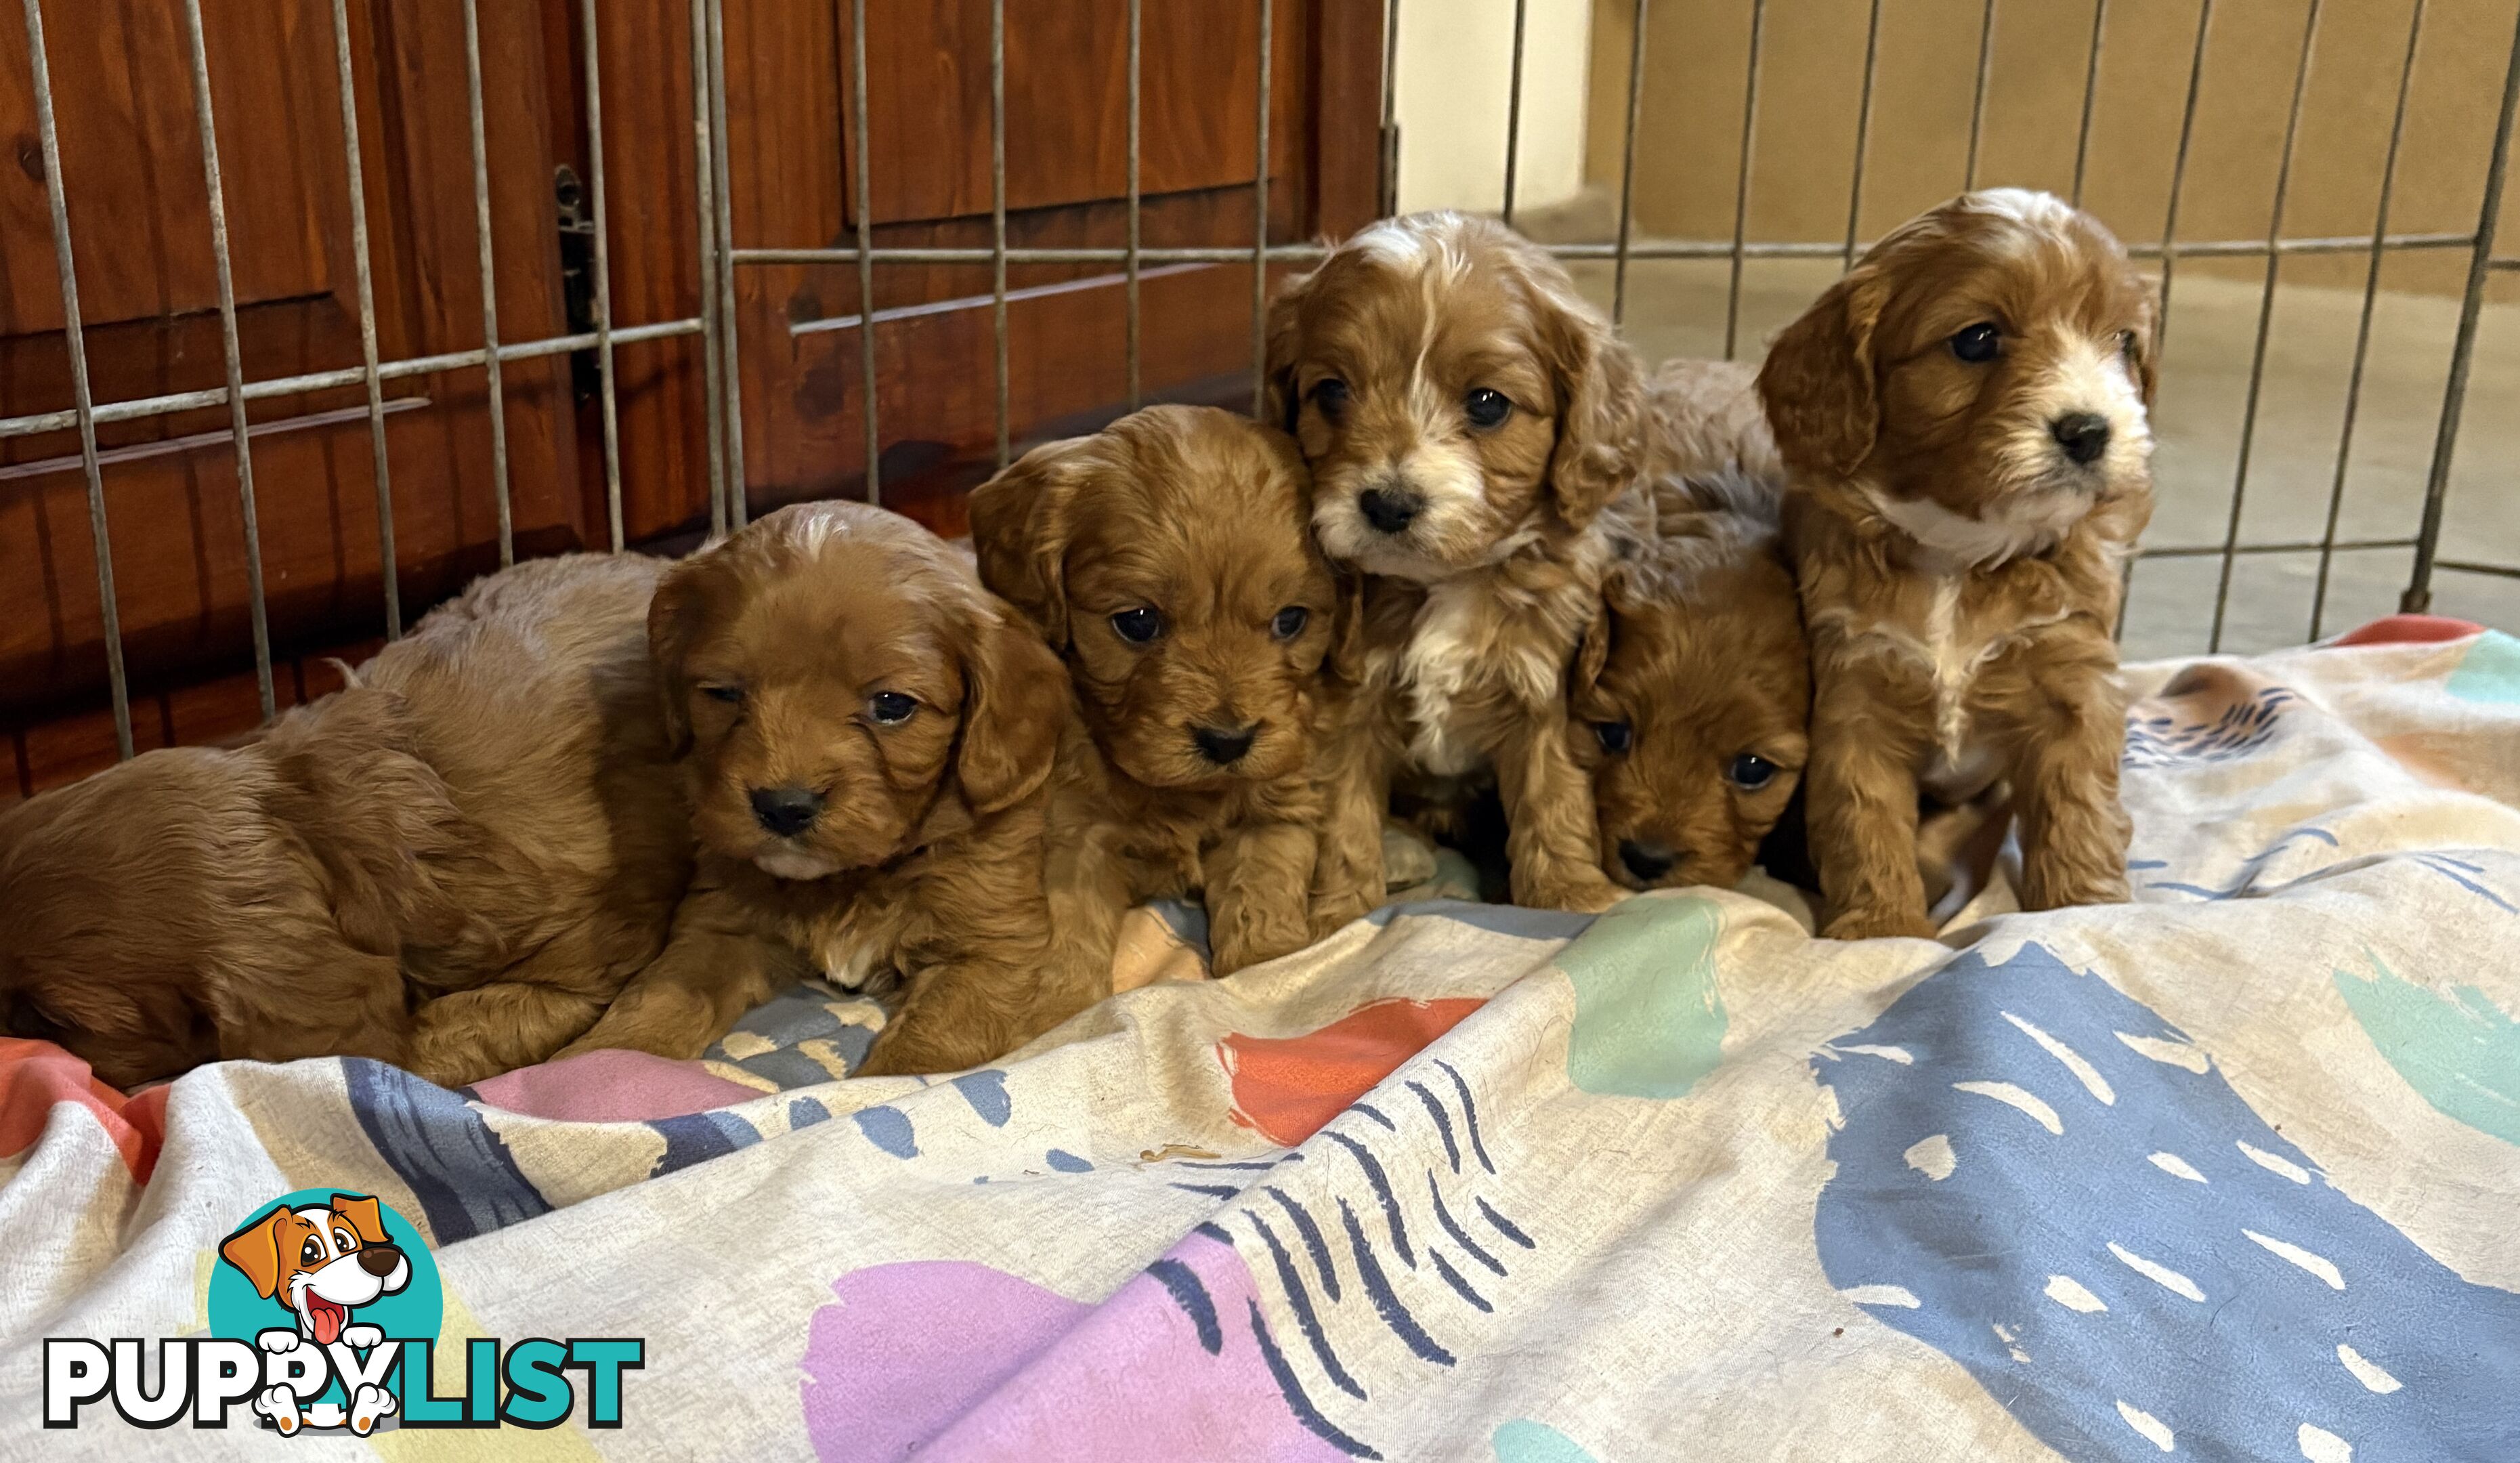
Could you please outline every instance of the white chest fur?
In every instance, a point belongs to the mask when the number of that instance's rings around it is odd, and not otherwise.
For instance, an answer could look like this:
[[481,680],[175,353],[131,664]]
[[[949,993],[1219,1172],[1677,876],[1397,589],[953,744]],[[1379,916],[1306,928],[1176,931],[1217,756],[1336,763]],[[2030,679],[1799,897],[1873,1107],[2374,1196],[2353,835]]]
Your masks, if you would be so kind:
[[1485,764],[1490,752],[1472,726],[1474,709],[1502,701],[1530,706],[1551,706],[1560,697],[1561,666],[1530,625],[1515,623],[1514,616],[1547,617],[1554,602],[1513,605],[1514,591],[1485,576],[1471,576],[1431,587],[1393,668],[1407,717],[1411,759],[1422,769],[1446,777],[1466,774]]

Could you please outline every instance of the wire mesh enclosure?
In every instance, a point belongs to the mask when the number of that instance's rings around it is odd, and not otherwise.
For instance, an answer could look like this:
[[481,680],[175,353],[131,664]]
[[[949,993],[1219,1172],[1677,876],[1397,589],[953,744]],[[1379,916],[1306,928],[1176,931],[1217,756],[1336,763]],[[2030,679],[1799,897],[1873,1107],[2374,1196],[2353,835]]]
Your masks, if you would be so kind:
[[[298,131],[330,150],[299,183],[338,206],[305,252],[341,276],[355,365],[275,371],[239,322],[275,291],[242,292],[231,230],[258,224],[258,202],[231,208],[241,41],[214,60],[200,0],[165,13],[184,69],[139,82],[186,104],[133,113],[192,133],[203,238],[124,237],[110,166],[66,176],[57,66],[154,10],[23,0],[24,178],[39,191],[59,320],[10,272],[11,331],[59,351],[60,405],[10,370],[0,448],[64,441],[54,456],[0,460],[0,492],[54,479],[83,487],[86,545],[72,554],[39,503],[4,530],[38,537],[53,663],[92,644],[101,679],[72,666],[13,707],[19,795],[49,781],[24,728],[97,701],[118,754],[237,729],[135,714],[116,563],[202,549],[209,515],[179,523],[118,496],[117,464],[222,443],[231,455],[243,624],[259,716],[314,690],[298,655],[339,641],[356,611],[340,597],[276,630],[265,546],[290,528],[267,511],[282,435],[364,427],[376,598],[364,617],[387,639],[465,573],[556,548],[670,541],[679,509],[651,505],[642,479],[688,446],[698,462],[708,532],[788,499],[842,489],[886,502],[919,466],[900,417],[912,358],[942,347],[959,374],[987,383],[973,471],[1157,395],[1257,403],[1271,286],[1361,218],[1411,203],[1402,112],[1408,25],[1399,0],[1014,0],[962,4],[948,102],[987,107],[957,224],[890,204],[918,119],[883,115],[904,62],[882,32],[912,10],[860,0],[815,13],[832,74],[789,87],[782,53],[810,51],[774,0],[645,0],[636,13],[587,0],[460,0],[461,102],[416,109],[406,0],[283,0],[291,36],[319,35],[330,67],[281,62]],[[1482,0],[1510,20],[1494,197],[1471,200],[1541,238],[1648,353],[1748,353],[1898,218],[1967,185],[2028,183],[2094,207],[2157,272],[2169,308],[2160,434],[2163,511],[2132,576],[2130,653],[2268,648],[2383,609],[2445,609],[2520,624],[2520,511],[2511,506],[2513,338],[2496,333],[2520,258],[2497,252],[2520,68],[2520,19],[2509,0],[1601,0],[1590,8],[1587,185],[1575,199],[1530,200],[1525,48],[1567,8]],[[163,259],[207,249],[219,384],[136,395],[98,390],[80,287],[100,247]],[[478,394],[446,451],[487,459],[491,536],[426,572],[395,521],[418,468],[389,449],[393,419],[431,407],[402,385]],[[1115,76],[1077,128],[1120,176],[1111,197],[1073,205],[1067,239],[1028,179],[1052,31]],[[1017,314],[1080,296],[1117,317],[1109,393],[1085,411],[1043,384]],[[372,235],[380,127],[407,151],[430,124],[453,133],[447,198],[469,194],[470,216],[423,224],[407,206]],[[511,479],[518,451],[540,464],[578,411],[592,452],[574,468],[590,505],[573,536],[523,533]],[[1203,317],[1248,306],[1247,379],[1148,335],[1162,293],[1199,277]],[[804,150],[773,106],[811,105],[832,204],[801,245],[754,232]],[[514,256],[493,224],[560,155],[558,242]],[[680,138],[670,168],[643,156],[632,194],[607,166],[606,140],[664,106]],[[662,350],[691,366],[698,405],[682,434],[623,417],[663,388],[640,360]],[[515,105],[512,54],[530,39],[572,89],[542,116]],[[1184,114],[1215,123],[1203,146],[1249,159],[1184,189]],[[406,313],[478,343],[410,351]],[[1206,57],[1249,91],[1182,82],[1183,57]],[[623,241],[641,242],[633,308],[616,297]],[[1011,62],[1027,120],[1010,166]],[[109,442],[99,430],[155,423],[156,438]],[[934,286],[887,305],[887,276]],[[186,660],[159,654],[151,675],[180,682]],[[2264,227],[2199,232],[2198,214]],[[204,411],[225,428],[173,430]]]

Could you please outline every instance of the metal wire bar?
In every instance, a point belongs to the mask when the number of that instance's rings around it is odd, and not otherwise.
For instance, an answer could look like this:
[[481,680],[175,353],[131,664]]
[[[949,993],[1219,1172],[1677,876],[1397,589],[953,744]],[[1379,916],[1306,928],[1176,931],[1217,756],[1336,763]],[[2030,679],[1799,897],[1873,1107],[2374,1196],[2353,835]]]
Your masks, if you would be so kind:
[[1841,268],[1851,268],[1856,257],[1863,200],[1863,192],[1871,122],[1874,86],[1876,82],[1882,0],[1871,0],[1867,36],[1864,71],[1853,158],[1847,224]]
[[[2182,559],[2218,558],[2226,551],[2221,544],[2153,547],[2140,550],[2137,557],[2144,559]],[[2319,540],[2294,540],[2241,545],[2235,551],[2243,555],[2312,553],[2320,551],[2324,544]],[[2333,546],[2337,552],[2405,548],[2413,546],[2416,540],[2409,536],[2404,537],[2340,541]]]
[[[721,260],[715,271],[719,293],[718,308],[726,458],[726,503],[731,526],[740,530],[748,520],[742,405],[741,356],[734,270]],[[731,130],[728,124],[723,0],[707,0],[709,63],[708,75],[712,127],[713,170],[720,184],[716,190],[716,241],[721,253],[732,248],[734,236],[732,214],[733,173],[729,157]]]
[[1396,114],[1396,90],[1399,0],[1385,0],[1383,22],[1383,54],[1381,77],[1381,114],[1379,139],[1377,214],[1387,216],[1396,213],[1399,179],[1399,140]]
[[2520,566],[2500,566],[2469,561],[2436,559],[2431,563],[2434,569],[2520,579]]
[[2094,0],[2094,12],[2085,78],[2071,197],[2074,206],[2081,207],[2084,196],[2108,4],[2108,0]]
[[1503,182],[1502,220],[1508,227],[1512,226],[1515,212],[1518,160],[1519,127],[1522,103],[1524,56],[1528,0],[1515,0],[1509,68],[1508,108]]
[[618,420],[608,266],[608,243],[597,0],[581,0],[581,18],[592,230],[592,255],[595,274],[594,298],[608,522],[612,549],[617,552],[626,547],[619,462]]
[[1126,386],[1128,406],[1133,412],[1143,404],[1142,308],[1141,294],[1142,198],[1141,159],[1142,53],[1142,0],[1128,0],[1127,81],[1127,128]]
[[[876,309],[873,282],[872,193],[869,172],[870,149],[866,31],[867,0],[852,0],[852,52],[853,187],[856,233],[855,251],[860,297],[860,313],[871,321],[860,340],[867,502],[879,505],[881,500],[876,333],[872,325]],[[730,266],[741,261],[741,251],[730,251]]]
[[[995,296],[979,294],[886,307],[874,312],[873,319],[879,325],[905,320],[935,317],[992,306]],[[1006,297],[1011,303],[1101,290],[1125,281],[1123,273],[1108,273],[1053,281],[1038,285],[1010,288]],[[859,328],[868,316],[854,310],[846,314],[788,321],[788,329],[791,338]],[[1204,263],[1171,263],[1142,271],[1142,278],[1157,278],[1220,267]]]
[[2432,461],[2410,582],[2400,604],[2403,613],[2422,613],[2430,608],[2430,575],[2434,567],[2457,434],[2473,359],[2475,342],[2502,202],[2516,107],[2520,102],[2520,23],[2516,23],[2471,259]]
[[504,568],[514,564],[513,511],[501,359],[498,354],[499,335],[481,61],[476,0],[464,0],[468,104],[484,341],[490,352],[485,363],[488,421],[491,441],[500,564]]
[[199,0],[183,0],[183,15],[203,173],[217,289],[223,361],[231,406],[230,416],[247,566],[250,622],[260,712],[266,722],[276,714],[264,578],[247,408],[242,395],[243,366],[222,178]]
[[88,492],[92,548],[97,568],[104,644],[118,757],[128,760],[135,753],[102,476],[96,437],[97,423],[86,361],[84,338],[39,0],[22,0],[39,143],[65,322],[64,331],[74,404],[72,416],[79,431],[81,462]]
[[1627,268],[1632,251],[1633,201],[1637,140],[1640,127],[1647,33],[1646,26],[1649,0],[1634,0],[1631,61],[1629,76],[1617,233],[1613,253],[1614,263],[1613,325],[1623,322]]
[[[913,265],[985,264],[997,257],[990,248],[898,248],[871,250],[874,263]],[[1631,260],[1728,259],[1733,247],[1729,240],[1635,241],[1624,251]],[[859,257],[853,248],[749,248],[733,251],[733,262],[740,265],[846,263]],[[1014,264],[1125,263],[1131,252],[1118,247],[1010,248],[1005,254]],[[1252,253],[1247,246],[1143,248],[1137,253],[1142,263],[1247,263]],[[1824,258],[1842,254],[1841,241],[1751,241],[1741,246],[1745,258]],[[2271,250],[2285,256],[2360,252],[2370,247],[2368,234],[2280,240]],[[2176,247],[2180,257],[2259,257],[2271,252],[2268,240],[2183,242]],[[2383,245],[2390,250],[2466,249],[2474,245],[2473,233],[2391,234]],[[1614,243],[1571,243],[1534,246],[1560,260],[1609,260],[1622,253]],[[1266,255],[1273,262],[1317,261],[1328,251],[1320,244],[1271,245]],[[2163,244],[2129,244],[2129,254],[2141,258],[2164,257]]]
[[728,530],[721,375],[722,361],[716,283],[717,257],[713,130],[707,84],[707,18],[704,0],[689,0],[693,117],[698,294],[701,325],[705,424],[705,453],[709,486],[710,538],[722,537]]
[[1252,279],[1251,344],[1252,370],[1252,415],[1256,418],[1266,417],[1266,325],[1269,233],[1270,126],[1274,15],[1272,0],[1258,0],[1259,45],[1256,96],[1256,156],[1254,189],[1255,230],[1250,259]]
[[990,76],[991,106],[993,319],[995,350],[996,466],[1003,471],[1010,461],[1010,390],[1009,325],[1006,296],[1008,256],[1006,223],[1005,109],[1005,0],[991,0]]
[[[223,428],[212,431],[148,439],[112,448],[101,448],[97,455],[101,466],[179,454],[233,441],[232,431]],[[251,423],[248,435],[255,438],[365,421],[365,406],[360,406]],[[0,481],[29,479],[81,468],[82,456],[74,452],[68,455],[0,465]],[[425,396],[389,398],[386,404],[387,415],[426,408],[435,403]]]
[[1984,121],[1991,79],[1993,53],[1992,45],[1998,0],[1985,0],[1983,12],[1962,191],[1973,191],[1977,184]]
[[[97,405],[92,410],[93,420],[102,425],[225,405],[231,393],[223,387]],[[242,391],[248,402],[361,385],[367,374],[363,367],[351,367],[247,383]],[[481,347],[380,363],[378,377],[386,382],[484,366],[489,352]],[[531,359],[594,348],[599,338],[591,332],[529,342],[503,343],[496,353],[504,362]],[[76,409],[0,419],[0,439],[67,429],[78,424]],[[701,326],[695,317],[620,329],[612,335],[616,343],[628,344],[699,334]],[[384,408],[390,413],[396,403],[388,399]]]
[[2385,256],[2378,241],[2385,239],[2408,113],[2411,78],[2420,41],[2428,0],[2414,0],[2393,114],[2393,119],[2376,205],[2372,236],[2335,463],[2335,468],[2321,538],[2321,549],[2307,638],[2314,641],[2319,638],[2348,473],[2378,287]]
[[379,523],[380,574],[384,600],[386,641],[398,640],[402,627],[389,466],[385,433],[376,309],[364,190],[363,164],[345,0],[333,0],[333,15],[338,100],[342,129],[363,365],[360,378],[367,388],[373,472]]
[[1735,212],[1731,250],[1725,338],[1725,360],[1732,360],[1735,356],[1746,232],[1746,208],[1750,193],[1755,146],[1755,125],[1760,74],[1760,56],[1764,30],[1765,0],[1753,0],[1746,70],[1740,143],[1736,170]]
[[2309,77],[2315,54],[2317,30],[2323,0],[2309,2],[2271,212],[2269,243],[2237,453],[2237,461],[2208,647],[2209,653],[2220,653],[2255,437],[2281,256],[2272,245],[2280,238]]

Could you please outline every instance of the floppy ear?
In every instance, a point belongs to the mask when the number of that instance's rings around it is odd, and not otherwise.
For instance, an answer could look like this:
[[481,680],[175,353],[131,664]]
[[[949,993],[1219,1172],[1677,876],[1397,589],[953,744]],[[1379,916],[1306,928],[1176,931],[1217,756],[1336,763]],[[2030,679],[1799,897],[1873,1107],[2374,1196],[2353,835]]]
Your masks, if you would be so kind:
[[1835,477],[1852,473],[1870,452],[1879,428],[1871,339],[1882,303],[1875,271],[1860,263],[1776,339],[1758,376],[1759,392],[1781,456],[1793,469]]
[[1295,389],[1295,367],[1300,344],[1299,315],[1318,271],[1284,279],[1270,305],[1265,326],[1264,408],[1262,419],[1292,434],[1301,403]]
[[1064,649],[1068,635],[1063,561],[1074,526],[1073,503],[1095,437],[1082,437],[1043,443],[973,490],[968,504],[971,535],[982,584],[1021,612],[1051,644]]
[[997,812],[1029,797],[1049,776],[1057,756],[1059,734],[1070,713],[1072,690],[1065,664],[1033,628],[1005,606],[989,605],[965,656],[963,725],[956,771],[963,799],[976,815]]
[[291,1211],[285,1205],[233,1234],[222,1243],[220,1252],[223,1258],[247,1276],[261,1297],[272,1298],[278,1288],[281,1269],[279,1231],[291,1215]]
[[1334,581],[1338,597],[1329,648],[1325,659],[1324,671],[1333,680],[1348,687],[1362,685],[1366,676],[1367,634],[1368,622],[1365,577],[1360,573],[1339,573]]
[[1570,703],[1579,702],[1597,687],[1605,667],[1613,640],[1615,616],[1606,595],[1595,604],[1593,618],[1581,634],[1569,676]]
[[1556,444],[1550,463],[1551,490],[1559,516],[1572,526],[1582,527],[1636,481],[1642,469],[1642,373],[1634,350],[1619,339],[1610,324],[1567,288],[1544,283],[1535,288],[1545,324],[1542,331],[1560,403]]
[[651,602],[648,619],[650,655],[661,720],[672,755],[679,758],[691,750],[693,739],[689,709],[690,684],[683,665],[698,634],[703,608],[699,581],[708,571],[704,560],[710,549],[676,564],[661,578]]
[[2135,362],[2141,400],[2148,410],[2153,405],[2157,385],[2159,338],[2163,322],[2161,290],[2157,282],[2148,276],[2138,280],[2142,301],[2137,333]]
[[382,1223],[380,1201],[369,1196],[336,1193],[330,1198],[330,1209],[347,1221],[366,1245],[382,1245],[392,1243]]

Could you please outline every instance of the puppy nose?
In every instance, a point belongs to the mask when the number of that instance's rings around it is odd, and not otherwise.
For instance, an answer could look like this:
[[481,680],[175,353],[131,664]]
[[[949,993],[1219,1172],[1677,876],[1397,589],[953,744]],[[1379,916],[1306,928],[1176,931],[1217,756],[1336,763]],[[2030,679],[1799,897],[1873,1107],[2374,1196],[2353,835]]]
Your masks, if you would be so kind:
[[403,1259],[402,1252],[393,1245],[375,1245],[359,1251],[358,1260],[360,1267],[368,1273],[381,1278],[390,1274]]
[[814,823],[823,807],[825,800],[821,795],[808,789],[795,787],[753,789],[749,795],[750,804],[761,827],[779,837],[791,837],[804,831]]
[[1622,840],[1618,850],[1623,863],[1640,881],[1650,882],[1665,875],[1678,861],[1677,853],[1667,846],[1631,840]]
[[1256,739],[1257,726],[1252,725],[1239,727],[1195,726],[1192,731],[1192,739],[1206,757],[1217,765],[1230,765],[1245,755]]
[[1376,487],[1366,490],[1359,496],[1359,507],[1370,524],[1379,531],[1396,534],[1406,529],[1421,510],[1422,504],[1417,496],[1406,491]]
[[2051,421],[2051,434],[2070,459],[2079,465],[2089,465],[2102,455],[2109,443],[2111,433],[2107,419],[2095,413],[2077,411]]

